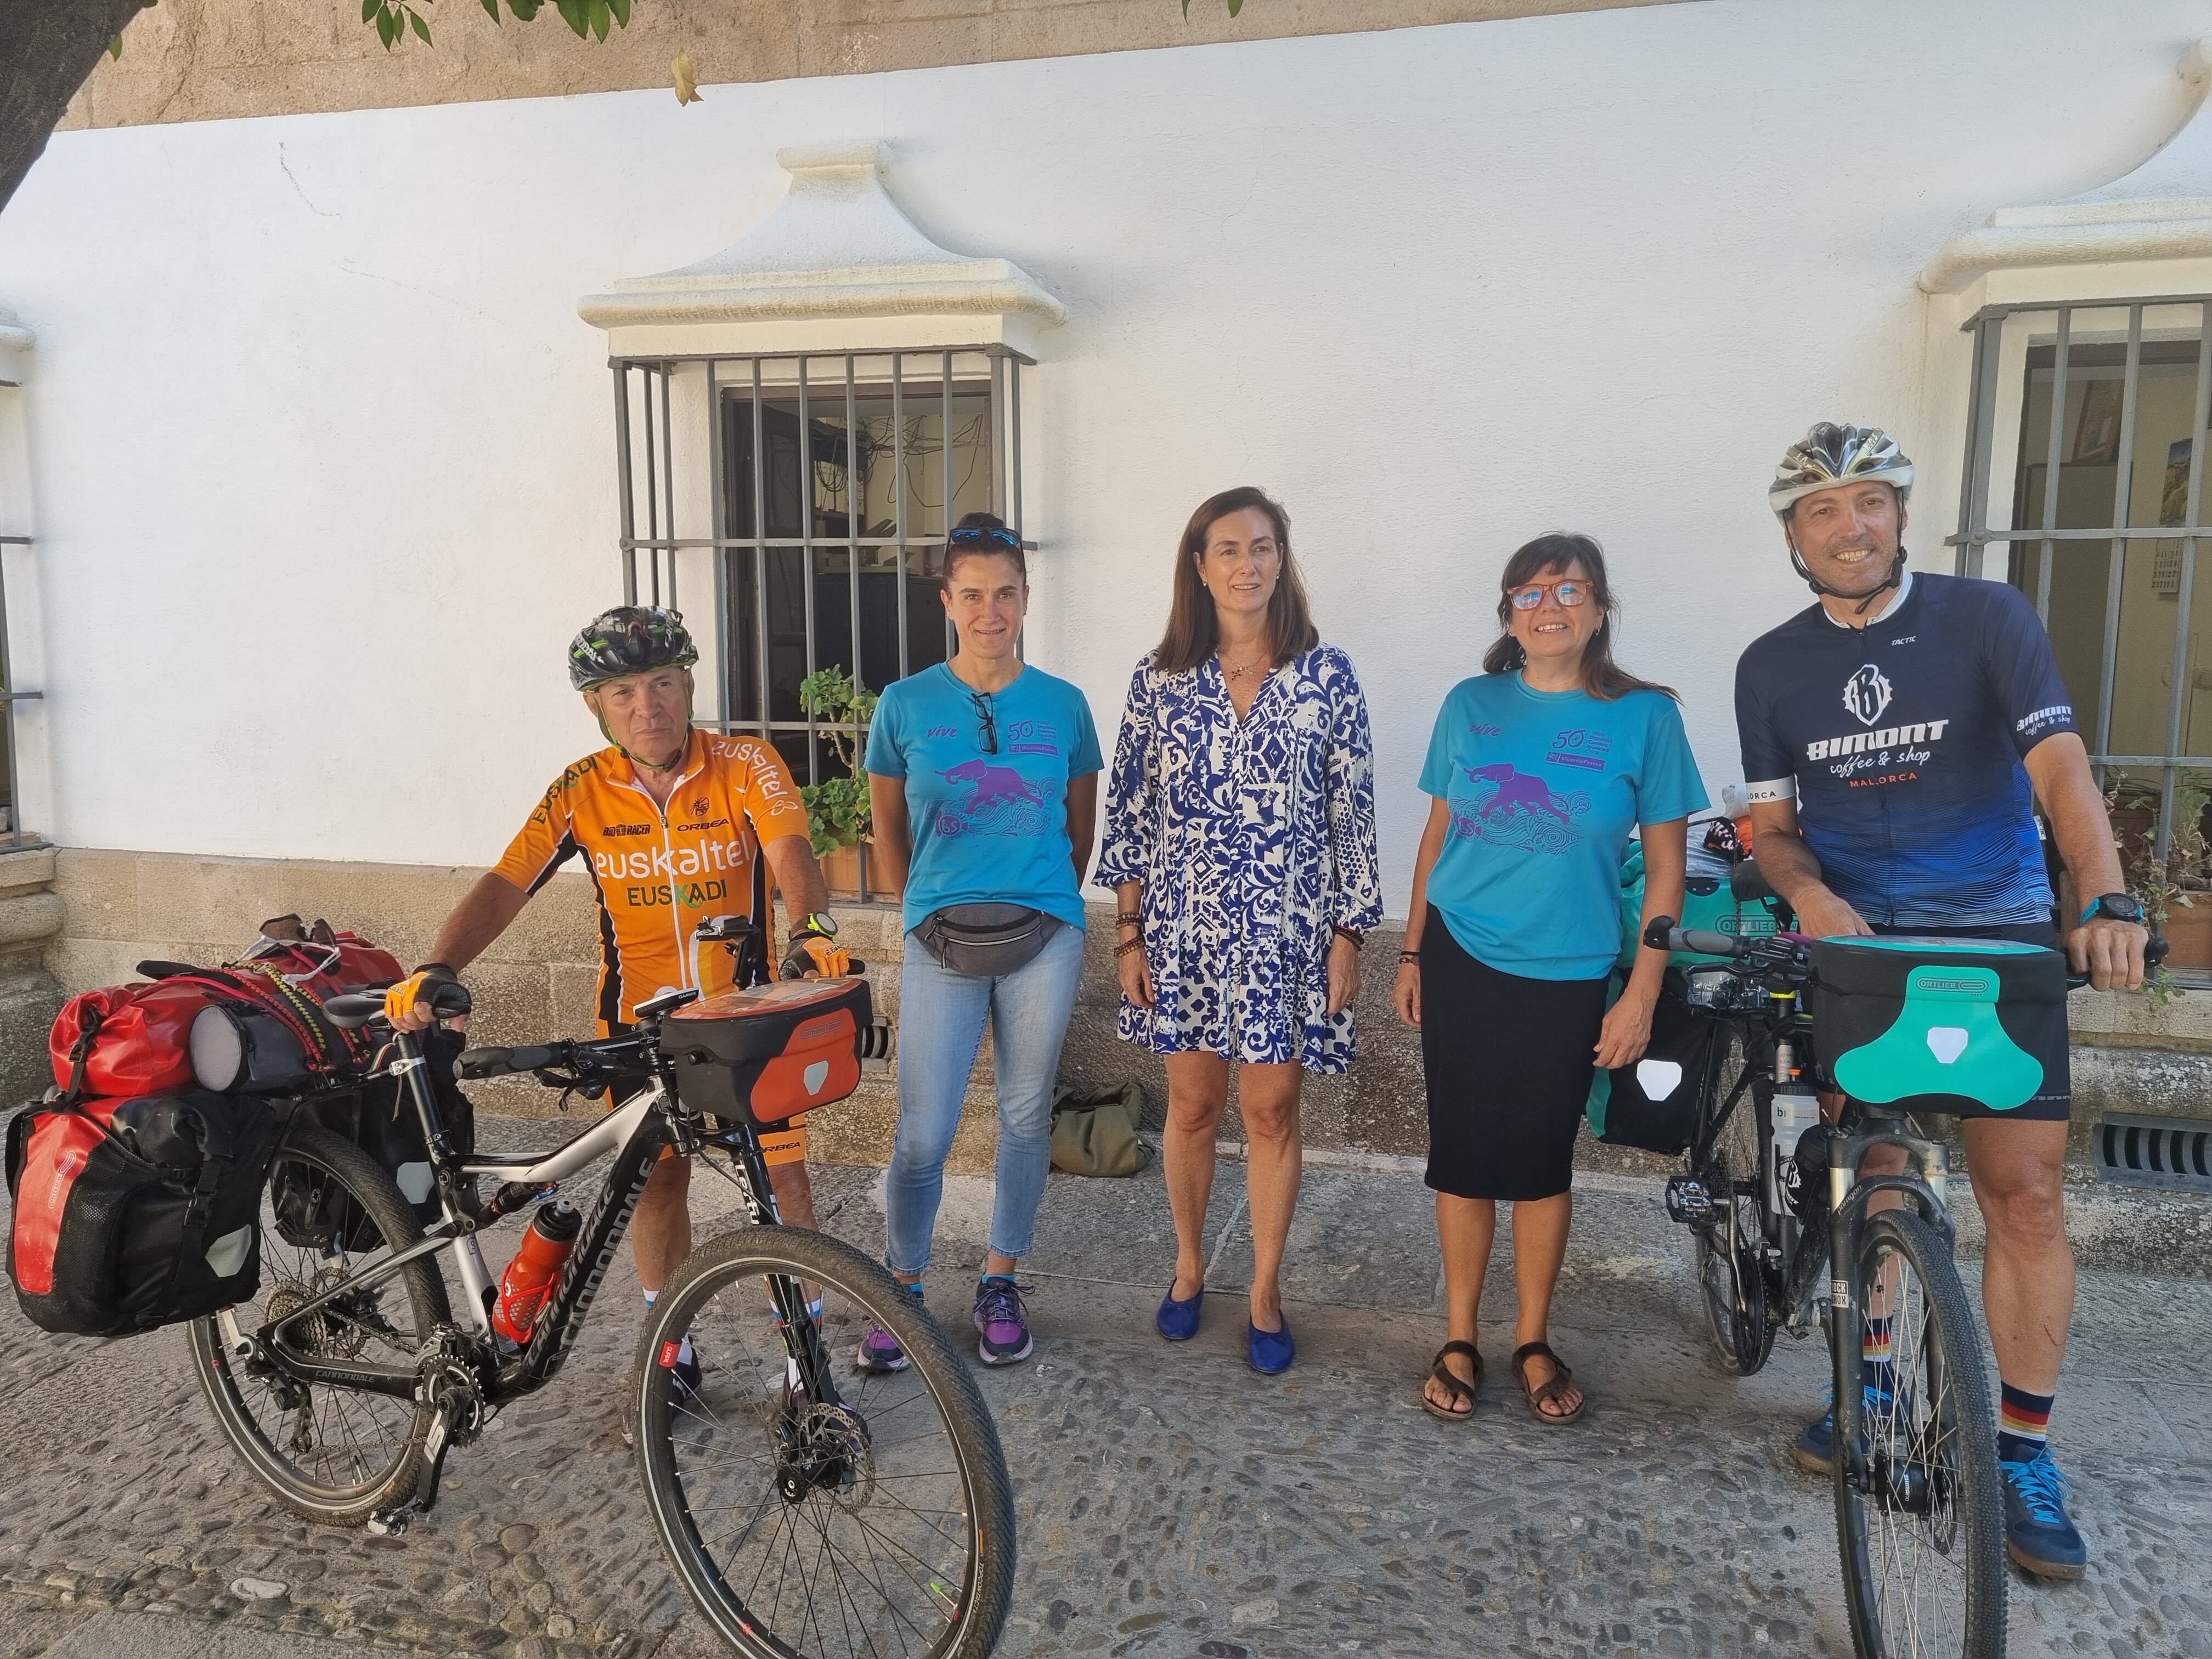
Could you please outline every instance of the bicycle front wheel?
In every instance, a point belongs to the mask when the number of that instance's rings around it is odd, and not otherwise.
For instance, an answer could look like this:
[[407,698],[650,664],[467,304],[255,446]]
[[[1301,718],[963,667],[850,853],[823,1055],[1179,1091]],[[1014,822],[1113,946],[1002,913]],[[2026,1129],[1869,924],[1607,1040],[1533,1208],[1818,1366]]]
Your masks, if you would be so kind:
[[[742,1654],[787,1659],[877,1659],[890,1654],[981,1659],[994,1648],[1010,1603],[1015,1557],[1011,1486],[997,1434],[966,1363],[928,1312],[882,1267],[842,1243],[808,1231],[774,1227],[745,1229],[696,1250],[662,1291],[641,1335],[638,1356],[638,1457],[655,1524],[689,1596],[723,1638]],[[808,1386],[776,1316],[769,1280],[795,1303],[799,1281],[820,1286],[823,1311],[815,1328],[830,1362],[827,1389]],[[872,1321],[896,1339],[902,1369],[861,1372],[855,1358]]]
[[1844,1455],[1840,1413],[1834,1480],[1838,1534],[1856,1653],[1868,1659],[2002,1659],[2006,1623],[2003,1528],[1991,1412],[1978,1333],[1948,1248],[1925,1220],[1909,1211],[1877,1212],[1867,1224],[1850,1290],[1858,1316],[1838,1321],[1838,1335],[1856,1353],[1864,1336],[1863,1319],[1888,1317],[1892,1383],[1867,1392],[1854,1455]]

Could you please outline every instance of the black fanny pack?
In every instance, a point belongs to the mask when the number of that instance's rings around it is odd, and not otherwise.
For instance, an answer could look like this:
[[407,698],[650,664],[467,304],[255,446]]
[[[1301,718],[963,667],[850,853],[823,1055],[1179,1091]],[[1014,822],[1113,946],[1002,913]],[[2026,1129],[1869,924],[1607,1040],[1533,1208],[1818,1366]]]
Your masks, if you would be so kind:
[[931,914],[914,930],[915,938],[939,963],[952,972],[974,977],[998,977],[1014,972],[1034,960],[1061,923],[1060,919],[1034,908],[998,902],[949,905]]

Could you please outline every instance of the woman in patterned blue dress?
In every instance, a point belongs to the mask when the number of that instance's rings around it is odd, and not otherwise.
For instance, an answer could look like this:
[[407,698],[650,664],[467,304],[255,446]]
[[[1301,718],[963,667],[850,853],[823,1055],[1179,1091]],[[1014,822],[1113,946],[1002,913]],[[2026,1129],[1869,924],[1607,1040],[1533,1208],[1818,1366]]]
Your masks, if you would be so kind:
[[1095,880],[1117,890],[1117,964],[1123,995],[1118,1035],[1164,1055],[1170,1088],[1164,1160],[1178,1240],[1178,1265],[1156,1321],[1167,1340],[1186,1340],[1198,1330],[1203,1291],[1204,1225],[1233,1061],[1248,1146],[1247,1188],[1255,1256],[1247,1343],[1250,1364],[1267,1375],[1289,1367],[1295,1346],[1281,1308],[1278,1273],[1300,1182],[1298,1102],[1301,1073],[1343,1073],[1352,1061],[1359,941],[1382,919],[1369,720],[1349,658],[1318,640],[1291,550],[1286,514],[1256,488],[1216,495],[1193,514],[1178,549],[1172,611],[1164,641],[1135,671],[1109,777],[1106,830]]

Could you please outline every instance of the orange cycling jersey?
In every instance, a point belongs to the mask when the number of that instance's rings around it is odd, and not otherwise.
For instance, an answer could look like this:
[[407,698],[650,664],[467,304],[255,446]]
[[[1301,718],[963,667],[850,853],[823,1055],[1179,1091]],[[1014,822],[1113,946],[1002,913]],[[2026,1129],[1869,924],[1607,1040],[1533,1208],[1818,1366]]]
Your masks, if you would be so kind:
[[583,854],[601,907],[602,961],[597,1009],[602,1035],[635,1018],[635,1006],[667,989],[696,988],[710,996],[733,985],[735,958],[720,944],[694,947],[691,936],[702,918],[736,915],[767,925],[767,875],[760,848],[783,836],[808,834],[808,817],[779,755],[755,738],[719,736],[695,728],[680,776],[664,811],[638,783],[631,763],[611,746],[575,763],[553,784],[495,870],[526,892],[535,893],[572,854]]

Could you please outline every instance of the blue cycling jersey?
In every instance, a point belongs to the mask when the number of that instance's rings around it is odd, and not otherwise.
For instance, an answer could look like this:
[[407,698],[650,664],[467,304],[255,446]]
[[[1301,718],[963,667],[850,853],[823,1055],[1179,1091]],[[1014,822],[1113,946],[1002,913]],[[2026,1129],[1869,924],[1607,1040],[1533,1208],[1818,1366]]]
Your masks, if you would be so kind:
[[2071,703],[2044,629],[2025,596],[2002,582],[1916,574],[1893,610],[1863,629],[1838,625],[1818,603],[1753,642],[1738,662],[1736,708],[1746,778],[1753,801],[1796,798],[1802,830],[1829,887],[1871,924],[1910,927],[2002,926],[2050,920],[2053,903],[2022,757],[2049,736],[2075,730]]

